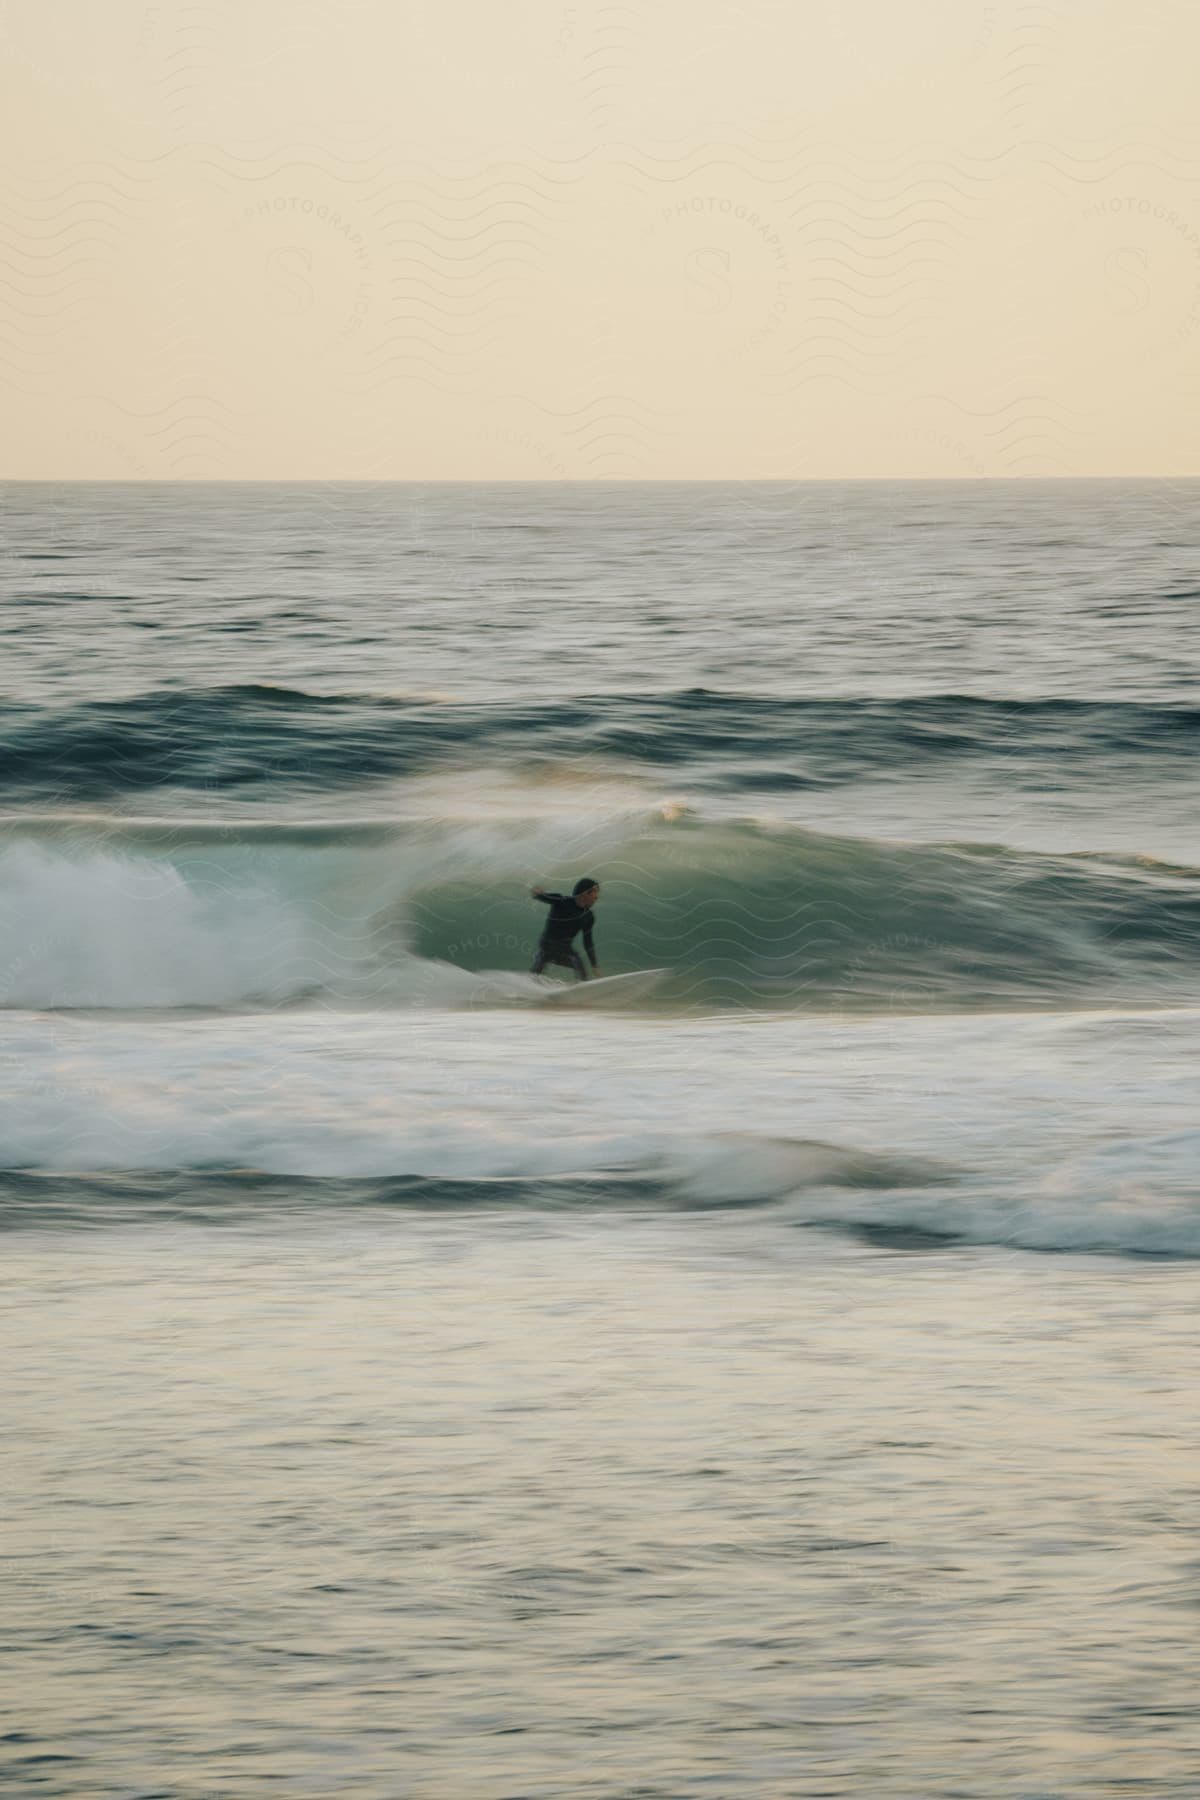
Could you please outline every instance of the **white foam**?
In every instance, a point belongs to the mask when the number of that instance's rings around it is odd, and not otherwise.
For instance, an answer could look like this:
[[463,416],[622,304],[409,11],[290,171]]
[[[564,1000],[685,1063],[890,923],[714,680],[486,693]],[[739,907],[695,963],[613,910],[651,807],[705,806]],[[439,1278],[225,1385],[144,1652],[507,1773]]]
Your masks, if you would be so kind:
[[[648,1182],[665,1203],[697,1207],[752,1206],[772,1230],[804,1224],[921,1230],[984,1245],[1200,1255],[1200,1134],[1193,1125],[1191,1068],[1200,1040],[1200,1019],[1194,1014],[974,1020],[796,1021],[670,1023],[599,1016],[586,1024],[544,1013],[480,1011],[465,1025],[461,1013],[303,1012],[149,1020],[10,1013],[0,1024],[0,1167],[57,1170],[252,1168],[276,1175],[557,1181],[563,1204],[586,1204],[602,1177]],[[1138,1044],[1137,1082],[1121,1050]]]
[[95,849],[76,854],[19,841],[0,850],[0,1002],[7,1006],[162,1007],[284,1001],[309,989],[349,981],[359,953],[363,920],[325,918],[263,874],[245,873],[235,880],[216,856],[198,859],[187,871],[164,857],[153,859]]
[[[569,832],[560,821],[535,821],[518,831],[510,822],[459,821],[325,833],[322,843],[304,843],[302,830],[256,831],[251,827],[172,832],[170,826],[59,826],[40,839],[20,829],[0,840],[0,1007],[150,1008],[276,1005],[315,995],[357,1000],[470,1004],[521,998],[510,977],[475,976],[448,963],[423,961],[408,952],[412,916],[424,891],[437,882],[477,881],[482,891],[499,882],[517,893],[551,867],[620,840],[629,830],[629,817],[615,814],[603,827]],[[530,913],[530,946],[541,922]]]

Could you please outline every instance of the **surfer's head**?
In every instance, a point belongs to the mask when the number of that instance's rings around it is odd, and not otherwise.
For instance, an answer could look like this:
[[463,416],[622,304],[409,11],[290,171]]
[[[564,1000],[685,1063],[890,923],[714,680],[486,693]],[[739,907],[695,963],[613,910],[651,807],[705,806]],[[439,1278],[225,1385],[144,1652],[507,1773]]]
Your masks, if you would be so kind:
[[599,884],[592,877],[581,877],[574,885],[571,893],[581,907],[590,907],[598,900],[600,892]]

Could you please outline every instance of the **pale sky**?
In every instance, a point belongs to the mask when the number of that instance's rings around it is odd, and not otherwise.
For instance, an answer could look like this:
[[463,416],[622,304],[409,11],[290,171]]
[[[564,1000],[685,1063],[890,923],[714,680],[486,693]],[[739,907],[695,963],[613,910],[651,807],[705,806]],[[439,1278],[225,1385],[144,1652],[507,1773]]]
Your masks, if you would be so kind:
[[1180,0],[475,0],[0,0],[0,477],[426,479],[1200,474],[1200,127],[1195,100],[1200,6]]

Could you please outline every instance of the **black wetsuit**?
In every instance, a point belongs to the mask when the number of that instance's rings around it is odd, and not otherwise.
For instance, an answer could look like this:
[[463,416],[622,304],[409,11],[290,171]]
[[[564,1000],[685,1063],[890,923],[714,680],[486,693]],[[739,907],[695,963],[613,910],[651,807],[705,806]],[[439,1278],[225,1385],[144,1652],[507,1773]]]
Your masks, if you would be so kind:
[[588,979],[588,972],[572,941],[582,929],[584,947],[594,970],[597,965],[593,939],[594,913],[590,908],[581,908],[573,897],[557,893],[543,892],[533,896],[550,907],[550,912],[531,966],[532,973],[540,974],[548,962],[573,968],[579,979]]

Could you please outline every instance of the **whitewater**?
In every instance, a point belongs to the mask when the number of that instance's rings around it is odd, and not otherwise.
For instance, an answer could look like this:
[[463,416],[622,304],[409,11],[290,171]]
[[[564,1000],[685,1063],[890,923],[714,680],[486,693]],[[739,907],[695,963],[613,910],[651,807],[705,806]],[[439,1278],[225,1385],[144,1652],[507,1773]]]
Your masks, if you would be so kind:
[[[499,1015],[489,1005],[469,1018],[414,1008],[401,1025],[376,1011],[288,1019],[247,1016],[234,1025],[205,1017],[155,1024],[125,1013],[115,1025],[75,1016],[30,1018],[7,1034],[7,1092],[0,1119],[11,1168],[55,1177],[171,1170],[234,1177],[231,1192],[251,1215],[263,1201],[250,1176],[302,1177],[293,1199],[306,1205],[612,1212],[761,1208],[770,1227],[821,1225],[854,1235],[925,1233],[942,1240],[1179,1256],[1200,1255],[1194,1172],[1200,1145],[1191,1078],[1178,1072],[1200,1046],[1200,1010],[1173,1012],[1166,1032],[1156,1014],[873,1021],[751,1019],[761,1049],[730,1062],[728,1030],[719,1019],[614,1021]],[[3,1210],[6,1223],[54,1217],[71,1188],[24,1183]],[[1162,1040],[1134,1078],[1115,1062],[1132,1031]],[[91,1192],[100,1224],[119,1193],[110,1183]],[[188,1191],[177,1179],[165,1188],[174,1214]],[[547,1129],[547,1070],[554,1070],[553,1122]],[[142,1184],[132,1211],[155,1209]],[[265,1191],[274,1206],[289,1191],[278,1183]],[[25,1073],[53,1066],[54,1084]]]
[[[0,1199],[9,1499],[6,1615],[25,1661],[0,1702],[1,1778],[50,1800],[349,1792],[363,1800],[887,1797],[1192,1800],[1200,1751],[1191,1624],[1196,1260],[1200,1255],[1200,830],[1194,801],[1200,647],[1190,482],[2,485],[0,746]],[[538,1005],[532,884],[567,889],[582,872],[600,879],[596,944],[604,973],[664,966],[654,990],[571,1011]]]

